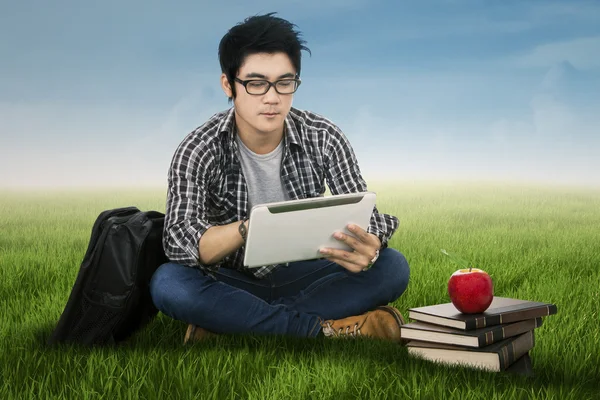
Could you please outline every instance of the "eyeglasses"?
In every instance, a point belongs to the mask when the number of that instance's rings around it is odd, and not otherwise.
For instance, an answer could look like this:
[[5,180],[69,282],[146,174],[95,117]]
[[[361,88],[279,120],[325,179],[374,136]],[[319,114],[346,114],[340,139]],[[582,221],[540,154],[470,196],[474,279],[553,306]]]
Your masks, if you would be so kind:
[[282,94],[291,94],[295,92],[298,88],[302,81],[298,78],[292,79],[285,79],[279,80],[275,82],[271,82],[267,80],[245,80],[243,81],[237,78],[233,79],[244,86],[248,94],[255,95],[262,95],[266,93],[270,90],[271,86],[274,86],[277,93]]

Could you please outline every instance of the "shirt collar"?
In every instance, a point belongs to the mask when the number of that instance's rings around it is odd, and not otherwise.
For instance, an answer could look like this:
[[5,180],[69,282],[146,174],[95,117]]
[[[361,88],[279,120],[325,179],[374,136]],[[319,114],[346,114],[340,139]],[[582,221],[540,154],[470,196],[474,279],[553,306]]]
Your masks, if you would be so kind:
[[220,121],[217,129],[220,134],[225,136],[228,140],[228,144],[230,148],[234,148],[235,117],[235,109],[236,108],[232,107],[225,113],[224,117]]
[[286,139],[288,142],[288,144],[292,144],[296,145],[302,149],[301,134],[300,130],[304,127],[301,121],[297,115],[297,111],[292,107],[285,120],[285,125]]

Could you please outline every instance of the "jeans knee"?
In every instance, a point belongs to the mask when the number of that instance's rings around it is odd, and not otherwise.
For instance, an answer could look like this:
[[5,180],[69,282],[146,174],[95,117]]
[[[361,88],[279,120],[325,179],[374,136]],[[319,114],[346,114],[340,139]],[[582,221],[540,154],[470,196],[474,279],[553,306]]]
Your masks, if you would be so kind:
[[373,266],[381,270],[381,285],[383,286],[385,293],[389,295],[390,302],[399,298],[407,288],[410,276],[410,270],[408,262],[403,254],[396,250],[391,248],[382,249],[377,265]]
[[169,310],[174,307],[175,300],[186,296],[181,296],[181,289],[178,284],[177,268],[182,268],[182,266],[169,262],[161,265],[155,272],[152,277],[149,284],[149,289],[152,300],[157,309],[166,314],[170,314]]
[[167,271],[168,267],[168,264],[162,264],[154,273],[151,278],[149,285],[149,289],[152,300],[155,306],[161,311],[164,300],[164,296],[166,292],[165,287],[168,283],[168,275]]

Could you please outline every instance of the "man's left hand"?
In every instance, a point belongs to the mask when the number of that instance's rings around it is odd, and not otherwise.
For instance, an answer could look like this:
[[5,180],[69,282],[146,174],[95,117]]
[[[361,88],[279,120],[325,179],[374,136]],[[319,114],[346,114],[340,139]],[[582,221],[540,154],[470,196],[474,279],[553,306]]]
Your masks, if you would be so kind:
[[356,236],[356,238],[341,232],[334,233],[334,237],[338,240],[343,242],[350,246],[355,251],[347,251],[338,249],[326,248],[320,250],[324,257],[328,260],[336,263],[350,271],[357,273],[369,266],[371,260],[375,257],[376,253],[381,248],[381,242],[377,236],[366,231],[357,225],[350,224],[347,229]]

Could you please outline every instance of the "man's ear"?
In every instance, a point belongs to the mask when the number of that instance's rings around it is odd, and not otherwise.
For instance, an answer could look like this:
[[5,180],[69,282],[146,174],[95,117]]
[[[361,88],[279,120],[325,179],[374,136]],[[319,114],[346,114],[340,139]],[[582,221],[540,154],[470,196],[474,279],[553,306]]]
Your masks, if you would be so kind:
[[223,73],[220,78],[221,84],[222,89],[228,98],[232,98],[233,96],[232,89],[228,80],[226,74]]

